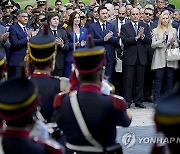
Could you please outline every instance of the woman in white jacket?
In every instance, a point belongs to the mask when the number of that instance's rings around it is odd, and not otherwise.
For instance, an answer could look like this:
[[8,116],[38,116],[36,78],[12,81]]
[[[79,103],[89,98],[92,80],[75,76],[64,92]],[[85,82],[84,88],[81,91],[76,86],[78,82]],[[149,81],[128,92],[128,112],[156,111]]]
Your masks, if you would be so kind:
[[176,29],[172,28],[171,22],[171,18],[168,11],[163,11],[159,18],[159,22],[157,28],[154,29],[152,33],[152,43],[151,47],[155,49],[152,61],[152,66],[150,67],[154,70],[155,74],[154,83],[153,96],[155,105],[160,99],[162,83],[163,81],[163,77],[165,80],[165,93],[171,90],[172,90],[173,85],[173,81],[174,75],[173,75],[175,67],[176,68],[178,68],[178,61],[167,61],[166,58],[166,50],[172,46],[176,47],[178,46],[177,39],[177,34]]

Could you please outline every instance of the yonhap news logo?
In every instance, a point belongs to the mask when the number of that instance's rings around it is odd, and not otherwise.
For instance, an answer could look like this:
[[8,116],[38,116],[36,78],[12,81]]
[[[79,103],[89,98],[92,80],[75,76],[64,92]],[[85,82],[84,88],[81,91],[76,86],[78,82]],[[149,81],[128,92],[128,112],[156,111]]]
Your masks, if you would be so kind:
[[129,132],[125,134],[122,136],[122,143],[124,147],[129,148],[135,145],[136,141],[136,138],[135,133]]
[[141,144],[168,144],[173,143],[180,144],[180,137],[172,137],[168,138],[161,135],[157,136],[145,136],[141,137],[136,135],[136,134],[132,132],[127,132],[129,133],[125,133],[122,137],[121,139],[122,143],[122,146],[125,148],[129,148],[133,147],[136,143]]
[[121,139],[122,143],[122,146],[125,148],[129,148],[133,147],[136,143],[141,144],[156,144],[154,143],[159,144],[169,144],[171,143],[180,144],[180,137],[168,137],[170,138],[165,137],[161,134],[153,136],[141,136],[143,137],[137,136],[135,133],[131,132],[127,132],[129,133],[125,133],[122,137]]

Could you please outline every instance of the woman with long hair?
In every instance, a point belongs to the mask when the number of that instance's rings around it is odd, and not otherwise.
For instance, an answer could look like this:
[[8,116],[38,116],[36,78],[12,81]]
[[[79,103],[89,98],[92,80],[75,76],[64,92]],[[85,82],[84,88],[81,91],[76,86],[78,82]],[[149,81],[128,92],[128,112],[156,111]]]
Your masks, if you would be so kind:
[[[152,33],[152,43],[151,47],[155,49],[152,61],[152,66],[150,67],[154,70],[155,74],[154,85],[153,95],[154,99],[154,103],[157,104],[159,101],[161,97],[161,93],[162,83],[165,83],[164,87],[165,89],[165,93],[169,92],[173,87],[173,81],[174,75],[173,75],[175,67],[176,68],[178,68],[178,61],[167,61],[166,58],[166,52],[168,48],[173,47],[177,47],[178,45],[177,40],[176,29],[172,27],[171,22],[171,18],[168,11],[163,11],[159,18],[159,22],[157,28],[154,29]],[[163,78],[164,80],[166,82],[163,82]]]
[[78,12],[72,12],[70,15],[69,22],[67,28],[66,28],[69,40],[69,51],[65,53],[64,57],[65,63],[63,64],[65,64],[63,76],[69,78],[70,74],[71,74],[71,70],[73,61],[72,57],[72,53],[75,49],[80,48],[84,48],[86,45],[87,38],[88,34],[87,29],[80,26],[80,16]]

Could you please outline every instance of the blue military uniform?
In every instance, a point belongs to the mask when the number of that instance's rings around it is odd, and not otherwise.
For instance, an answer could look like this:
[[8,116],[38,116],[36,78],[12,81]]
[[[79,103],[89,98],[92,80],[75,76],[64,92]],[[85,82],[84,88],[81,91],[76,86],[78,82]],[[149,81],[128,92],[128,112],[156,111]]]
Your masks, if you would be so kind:
[[[55,38],[48,30],[48,28],[46,24],[43,31],[42,31],[37,35],[31,38],[30,39],[28,43],[28,52],[26,58],[27,62],[30,57],[31,61],[31,62],[34,67],[34,71],[30,78],[33,82],[37,84],[39,89],[39,94],[41,97],[42,102],[41,107],[41,112],[43,117],[49,122],[51,121],[51,117],[53,112],[53,102],[54,96],[60,92],[60,81],[59,79],[52,76],[51,76],[50,72],[50,68],[53,62],[53,57],[55,56],[56,52],[56,45]],[[48,68],[49,70],[45,69]]]
[[163,146],[160,146],[157,144],[153,147],[152,154],[169,154],[167,153],[175,154],[180,153],[180,145],[179,141],[180,133],[180,94],[180,87],[178,90],[167,95],[159,102],[155,109],[155,121],[157,129],[157,130],[162,132],[165,136],[168,142],[169,143]]
[[[131,118],[127,114],[126,110],[127,106],[126,107],[126,102],[122,97],[114,95],[105,95],[100,92],[101,86],[96,83],[91,83],[80,83],[80,87],[77,93],[77,97],[78,101],[83,117],[88,128],[94,139],[103,147],[110,146],[115,144],[116,134],[116,125],[127,127],[131,124]],[[70,97],[71,93],[75,92],[74,88],[71,88],[72,92],[69,93],[61,93],[56,96],[54,102],[54,107],[56,108],[55,113],[55,118],[57,122],[63,129],[67,140],[66,145],[66,153],[75,153],[73,152],[82,153],[95,153],[104,152],[99,149],[96,150],[97,147],[92,145],[85,137],[81,130],[76,118],[72,110],[71,102],[70,101]],[[105,57],[104,52],[104,48],[100,47],[92,47],[90,48],[80,49],[75,51],[73,54],[75,66],[79,73],[83,75],[89,75],[97,72],[103,68],[104,64]],[[72,75],[70,79],[72,81]],[[75,86],[75,82],[71,82],[74,84]],[[78,76],[76,74],[75,78]]]
[[48,141],[40,140],[36,138],[33,139],[29,137],[31,127],[28,127],[33,124],[33,115],[34,117],[36,111],[36,107],[40,104],[40,100],[38,96],[38,89],[36,85],[31,81],[27,79],[24,77],[21,78],[18,78],[10,80],[1,84],[0,89],[0,120],[2,120],[6,122],[7,127],[2,127],[4,128],[0,130],[0,133],[2,137],[2,144],[3,150],[5,154],[53,154],[57,153],[58,154],[62,154],[63,152],[62,147],[58,145],[56,147],[55,143],[52,147]]
[[53,100],[56,94],[58,94],[60,91],[60,80],[54,77],[47,74],[43,74],[33,73],[31,76],[30,80],[37,84],[39,89],[39,93],[41,97],[42,104],[41,105],[41,113],[44,118],[49,122],[51,121],[51,117],[54,110],[53,105]]

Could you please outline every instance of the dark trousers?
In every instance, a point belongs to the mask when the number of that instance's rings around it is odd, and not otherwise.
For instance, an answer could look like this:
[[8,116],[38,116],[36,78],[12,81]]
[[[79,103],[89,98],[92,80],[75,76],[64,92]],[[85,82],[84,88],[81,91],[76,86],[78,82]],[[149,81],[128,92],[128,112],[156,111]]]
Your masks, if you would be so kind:
[[111,82],[111,80],[113,69],[113,61],[107,62],[109,61],[106,62],[105,75],[106,79]]
[[173,85],[174,69],[172,68],[167,67],[163,68],[155,69],[154,85],[153,94],[153,101],[156,105],[160,100],[161,96],[161,91],[163,80],[163,78],[165,82],[163,83],[165,83],[164,92],[165,93],[169,92],[171,89],[172,91]]
[[113,70],[111,81],[111,82],[115,87],[115,94],[122,96],[123,96],[123,77],[122,72],[117,72],[115,71],[115,67],[116,61],[114,61]]
[[55,68],[52,74],[54,75],[52,76],[57,76],[62,77],[63,73],[63,69],[59,69]]
[[63,77],[65,77],[69,78],[71,74],[72,64],[74,62],[70,61],[64,61],[64,66]]
[[149,63],[145,65],[145,69],[144,80],[144,90],[143,88],[144,95],[144,99],[149,98],[151,98],[153,87],[153,71],[151,69],[151,63]]
[[[124,93],[124,97],[129,105],[130,104],[132,103],[131,97],[132,99],[132,92],[134,91],[133,97],[134,101],[134,103],[138,104],[142,104],[143,100],[143,94],[144,76],[144,70],[145,66],[140,64],[139,60],[138,59],[135,65],[123,65],[123,81]],[[134,89],[133,87],[134,85]]]
[[16,78],[21,76],[21,67],[19,66],[15,66],[9,65],[8,68],[8,79],[12,78]]

